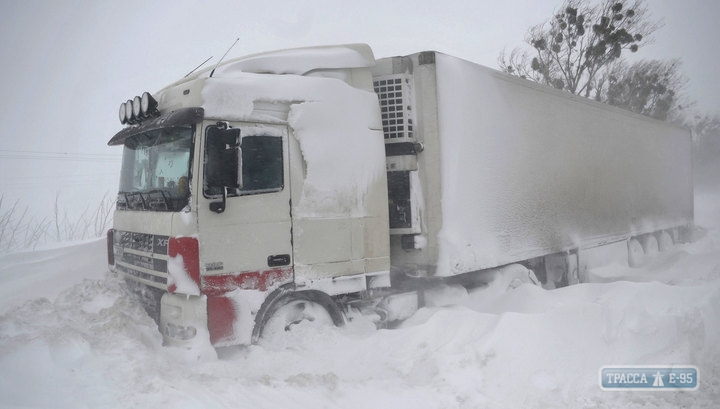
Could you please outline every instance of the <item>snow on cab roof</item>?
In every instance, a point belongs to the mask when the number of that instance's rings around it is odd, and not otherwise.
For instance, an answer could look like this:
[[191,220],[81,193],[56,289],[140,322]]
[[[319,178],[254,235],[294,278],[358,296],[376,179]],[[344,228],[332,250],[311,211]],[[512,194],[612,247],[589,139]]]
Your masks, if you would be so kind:
[[371,48],[366,44],[348,44],[343,45],[319,46],[275,51],[242,57],[232,60],[220,65],[216,71],[215,75],[223,76],[230,75],[235,72],[283,74],[290,74],[303,75],[311,71],[321,69],[360,68],[374,66],[375,60]]
[[[370,47],[366,44],[347,44],[343,45],[336,45],[318,46],[271,51],[240,57],[221,63],[215,71],[212,77],[231,78],[240,73],[277,74],[287,74],[304,75],[315,70],[342,69],[371,67],[375,65],[374,55]],[[171,86],[209,75],[215,67],[208,67],[177,82]]]

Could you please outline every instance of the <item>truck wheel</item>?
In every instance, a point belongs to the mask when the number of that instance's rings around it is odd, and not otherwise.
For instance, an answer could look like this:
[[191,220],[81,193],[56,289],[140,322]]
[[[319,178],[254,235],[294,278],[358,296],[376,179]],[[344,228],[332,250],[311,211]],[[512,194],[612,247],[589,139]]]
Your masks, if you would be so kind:
[[672,249],[674,242],[672,237],[669,232],[664,230],[659,233],[657,239],[660,252],[666,252]]
[[497,268],[493,282],[497,281],[499,286],[503,287],[507,291],[513,290],[524,284],[530,284],[538,286],[542,286],[540,282],[533,271],[520,264],[513,264]]
[[310,323],[321,326],[342,326],[345,321],[343,312],[330,297],[318,291],[304,291],[300,292],[288,292],[269,300],[269,304],[266,309],[259,312],[255,330],[253,335],[254,341],[281,336],[285,333],[289,332],[302,323]]
[[628,263],[630,267],[639,267],[643,263],[645,256],[645,252],[641,243],[635,238],[633,238],[628,241]]
[[659,250],[658,240],[656,238],[652,233],[647,235],[643,236],[641,243],[645,254],[649,255],[658,254]]

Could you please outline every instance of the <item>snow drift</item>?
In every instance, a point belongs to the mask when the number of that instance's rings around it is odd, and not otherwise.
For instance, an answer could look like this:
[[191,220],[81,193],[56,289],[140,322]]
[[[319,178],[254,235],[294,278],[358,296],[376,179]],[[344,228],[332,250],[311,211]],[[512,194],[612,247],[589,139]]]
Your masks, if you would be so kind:
[[[720,194],[697,196],[697,221],[707,229],[703,238],[653,258],[641,269],[611,266],[591,271],[591,282],[549,291],[527,284],[508,292],[499,284],[469,293],[462,288],[447,287],[428,294],[429,304],[395,330],[377,330],[369,323],[357,318],[344,328],[314,328],[302,325],[286,337],[269,344],[220,351],[220,359],[198,358],[184,350],[163,347],[153,322],[127,293],[123,283],[105,274],[104,243],[97,241],[56,249],[0,257],[0,279],[3,290],[0,312],[0,407],[14,408],[153,407],[198,408],[252,407],[433,408],[493,408],[716,407],[720,393]],[[598,385],[598,368],[614,364],[683,364],[699,366],[699,390],[694,392],[603,392]]]

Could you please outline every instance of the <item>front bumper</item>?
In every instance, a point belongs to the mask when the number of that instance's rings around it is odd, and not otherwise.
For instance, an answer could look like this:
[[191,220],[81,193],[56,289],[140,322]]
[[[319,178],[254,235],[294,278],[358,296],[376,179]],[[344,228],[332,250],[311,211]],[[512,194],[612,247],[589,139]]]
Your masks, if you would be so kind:
[[192,346],[199,343],[209,345],[209,337],[207,319],[207,297],[203,295],[199,296],[165,293],[161,299],[159,328],[165,345],[176,346]]

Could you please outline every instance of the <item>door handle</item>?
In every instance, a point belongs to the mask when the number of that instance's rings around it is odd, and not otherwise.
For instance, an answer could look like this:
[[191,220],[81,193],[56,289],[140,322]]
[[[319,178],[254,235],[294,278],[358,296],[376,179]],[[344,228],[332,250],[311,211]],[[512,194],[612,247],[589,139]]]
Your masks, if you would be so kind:
[[267,257],[267,264],[269,267],[273,267],[284,266],[289,265],[291,259],[289,254],[282,254],[278,255],[271,255]]

